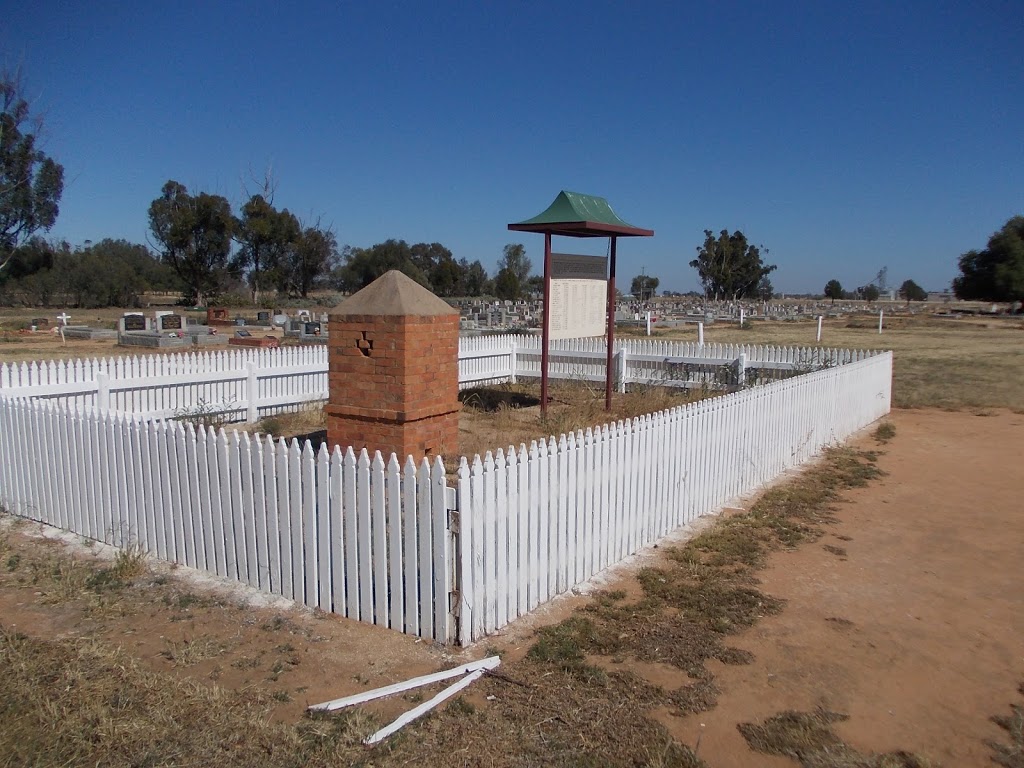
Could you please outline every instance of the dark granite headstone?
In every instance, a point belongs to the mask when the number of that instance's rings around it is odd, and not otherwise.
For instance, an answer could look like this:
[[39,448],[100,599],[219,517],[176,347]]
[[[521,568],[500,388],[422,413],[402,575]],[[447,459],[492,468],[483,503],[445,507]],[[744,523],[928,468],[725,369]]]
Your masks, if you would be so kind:
[[145,317],[140,314],[130,314],[123,317],[124,331],[143,331],[147,330]]
[[261,311],[257,313],[257,322],[263,325],[269,325],[271,321],[271,316],[269,312],[265,311]]
[[180,330],[182,327],[182,316],[174,314],[168,314],[170,315],[165,315],[160,318],[160,325],[162,330]]
[[319,335],[321,332],[321,324],[318,322],[307,322],[304,326],[304,333],[307,335]]

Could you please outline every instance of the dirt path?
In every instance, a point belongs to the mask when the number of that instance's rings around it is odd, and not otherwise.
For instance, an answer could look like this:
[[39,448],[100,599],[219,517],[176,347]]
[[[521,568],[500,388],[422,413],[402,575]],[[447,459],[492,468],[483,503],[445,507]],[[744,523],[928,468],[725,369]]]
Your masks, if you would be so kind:
[[834,728],[849,745],[866,752],[905,749],[946,767],[991,765],[985,739],[1005,740],[1005,735],[988,718],[1006,712],[1024,675],[1024,513],[1020,502],[1024,483],[1024,415],[1002,412],[989,417],[929,410],[894,412],[896,434],[878,463],[889,475],[861,490],[848,492],[838,512],[839,521],[820,542],[773,555],[768,568],[760,574],[763,591],[789,601],[781,614],[765,619],[733,641],[756,656],[749,667],[710,663],[723,694],[714,710],[686,718],[661,718],[676,738],[692,746],[701,733],[699,756],[715,767],[794,764],[789,760],[752,754],[737,730],[736,723],[762,720],[787,709],[808,711],[820,706],[851,716]]

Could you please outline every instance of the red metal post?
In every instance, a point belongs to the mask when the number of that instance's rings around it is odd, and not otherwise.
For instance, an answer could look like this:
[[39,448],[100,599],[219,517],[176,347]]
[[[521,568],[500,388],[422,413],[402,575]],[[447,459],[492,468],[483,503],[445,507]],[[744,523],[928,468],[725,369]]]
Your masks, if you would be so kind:
[[614,333],[616,302],[615,278],[616,274],[616,249],[617,239],[614,235],[610,237],[610,258],[607,307],[608,316],[607,325],[607,351],[606,374],[606,390],[605,407],[607,411],[611,411],[612,405],[614,342]]
[[551,297],[551,232],[545,232],[544,275],[544,307],[542,331],[541,382],[541,413],[544,417],[547,413],[548,395],[548,371]]

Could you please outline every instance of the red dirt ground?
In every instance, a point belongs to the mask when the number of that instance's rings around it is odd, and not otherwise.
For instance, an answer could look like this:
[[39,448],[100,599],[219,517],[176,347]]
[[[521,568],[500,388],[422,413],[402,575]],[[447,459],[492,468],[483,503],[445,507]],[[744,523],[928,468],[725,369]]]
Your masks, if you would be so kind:
[[[751,753],[737,730],[736,723],[761,720],[787,709],[809,711],[819,706],[851,715],[834,729],[849,745],[867,753],[906,749],[945,767],[991,765],[984,739],[1006,740],[989,716],[1006,713],[1024,676],[1024,515],[1020,501],[1024,483],[1024,416],[1004,411],[988,416],[927,410],[894,411],[896,434],[878,463],[889,475],[863,489],[846,493],[837,513],[840,520],[819,543],[775,554],[761,577],[763,591],[788,601],[781,614],[763,620],[732,643],[755,654],[750,666],[710,665],[723,692],[715,710],[685,718],[659,717],[676,738],[692,746],[701,735],[699,755],[712,766],[792,766],[793,761]],[[826,544],[847,550],[846,557],[824,550]]]

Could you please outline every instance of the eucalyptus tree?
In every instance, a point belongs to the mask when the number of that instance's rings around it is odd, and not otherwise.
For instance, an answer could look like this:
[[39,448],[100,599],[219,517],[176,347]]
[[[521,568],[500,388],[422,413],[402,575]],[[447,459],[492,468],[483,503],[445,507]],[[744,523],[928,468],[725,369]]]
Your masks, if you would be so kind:
[[186,297],[191,302],[201,306],[220,292],[232,271],[229,261],[236,222],[227,199],[222,196],[203,193],[191,195],[184,186],[170,179],[163,187],[160,196],[152,202],[149,208],[149,224],[154,241],[159,246],[162,260],[173,268],[184,283]]

